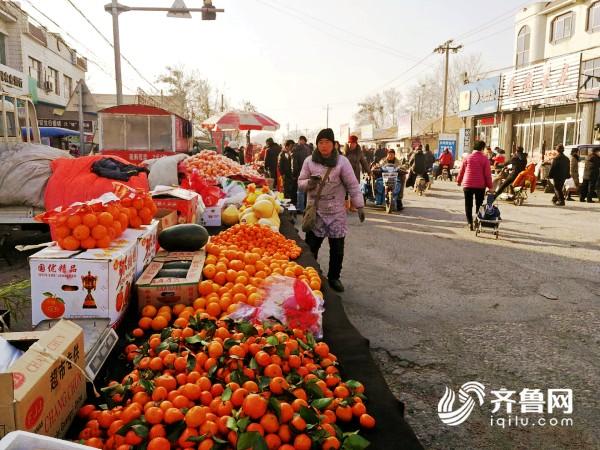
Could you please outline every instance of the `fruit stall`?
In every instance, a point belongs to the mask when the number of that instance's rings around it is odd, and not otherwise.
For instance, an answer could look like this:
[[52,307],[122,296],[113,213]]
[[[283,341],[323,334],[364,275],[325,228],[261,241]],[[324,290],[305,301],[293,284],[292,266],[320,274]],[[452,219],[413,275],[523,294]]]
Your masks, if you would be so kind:
[[[163,214],[150,191],[114,182],[112,192],[47,211],[38,220],[50,224],[55,244],[30,257],[34,323],[48,323],[43,333],[6,336],[6,341],[22,353],[0,378],[6,385],[15,410],[0,416],[6,431],[21,430],[41,435],[36,448],[52,448],[54,436],[85,448],[165,450],[183,448],[206,449],[363,449],[422,448],[403,418],[403,406],[392,394],[371,357],[368,341],[350,324],[339,296],[329,289],[316,262],[295,229],[281,194],[268,190],[260,176],[247,166],[234,167],[219,154],[201,152],[178,165],[187,174],[179,187],[199,196],[206,209],[188,216],[186,223]],[[90,352],[94,338],[80,325],[82,320],[107,321],[112,344]],[[35,439],[26,433],[6,435],[7,441]],[[39,367],[33,380],[26,374],[33,362]]]

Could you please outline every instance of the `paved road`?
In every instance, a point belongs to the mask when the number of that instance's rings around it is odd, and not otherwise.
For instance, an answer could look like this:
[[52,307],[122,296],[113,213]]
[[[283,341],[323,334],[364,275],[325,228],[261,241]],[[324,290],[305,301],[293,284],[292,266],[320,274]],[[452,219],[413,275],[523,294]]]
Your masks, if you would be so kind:
[[[535,193],[522,208],[506,203],[500,205],[504,221],[497,241],[489,235],[477,237],[465,228],[462,193],[454,183],[436,182],[428,196],[420,198],[411,192],[406,195],[406,208],[401,214],[387,215],[381,210],[368,209],[366,222],[362,224],[353,216],[347,243],[343,280],[348,290],[343,296],[345,308],[353,322],[371,342],[372,350],[396,396],[406,403],[408,420],[425,446],[432,449],[600,448],[600,432],[597,419],[600,412],[600,290],[599,279],[600,243],[598,228],[600,205],[571,202],[564,208],[553,207],[548,194]],[[520,412],[519,393],[524,389],[573,389],[573,415],[555,414],[556,418],[573,417],[573,426],[539,426],[539,414]],[[443,426],[437,415],[437,405],[447,385],[456,392],[466,381],[480,381],[486,388],[485,400],[461,426]],[[513,413],[536,424],[518,428],[490,426],[492,390],[502,388],[515,391]],[[327,251],[323,251],[319,263],[326,268]],[[504,406],[494,417],[509,417]],[[461,405],[457,395],[454,409]]]

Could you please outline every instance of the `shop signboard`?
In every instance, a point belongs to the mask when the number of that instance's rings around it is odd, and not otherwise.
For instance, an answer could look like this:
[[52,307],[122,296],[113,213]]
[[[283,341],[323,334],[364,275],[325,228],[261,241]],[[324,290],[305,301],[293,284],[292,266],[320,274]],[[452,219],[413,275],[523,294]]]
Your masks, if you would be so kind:
[[399,139],[410,138],[412,135],[412,113],[404,114],[398,116],[397,129],[397,138]]
[[[38,118],[38,126],[43,127],[58,127],[67,129],[75,131],[79,131],[79,120],[54,119]],[[89,133],[93,133],[94,130],[93,125],[93,121],[89,120],[84,120],[83,123],[84,132]]]
[[458,158],[460,158],[466,153],[470,153],[471,149],[471,128],[460,128],[459,132],[458,153]]
[[0,82],[3,90],[9,94],[18,95],[22,95],[26,94],[26,90],[24,86],[25,82],[24,83],[25,76],[23,73],[3,64],[0,64]]
[[466,84],[462,86],[459,95],[459,116],[463,117],[494,113],[498,111],[500,87],[500,76],[479,80],[475,82]]
[[447,134],[449,133],[441,134],[440,132],[438,140],[438,148],[436,156],[438,157],[447,147],[452,154],[454,158],[456,158],[457,152],[457,138],[456,134]]
[[550,59],[545,62],[537,64],[524,68],[518,69],[506,74],[502,77],[501,94],[501,111],[508,111],[518,109],[527,109],[534,106],[557,106],[576,102],[577,98],[581,53],[569,55]]
[[365,141],[368,140],[372,140],[374,136],[374,126],[372,125],[363,125],[365,126],[361,126],[361,140]]
[[342,124],[340,127],[340,133],[339,142],[343,143],[348,142],[348,139],[350,135],[350,125],[348,124]]

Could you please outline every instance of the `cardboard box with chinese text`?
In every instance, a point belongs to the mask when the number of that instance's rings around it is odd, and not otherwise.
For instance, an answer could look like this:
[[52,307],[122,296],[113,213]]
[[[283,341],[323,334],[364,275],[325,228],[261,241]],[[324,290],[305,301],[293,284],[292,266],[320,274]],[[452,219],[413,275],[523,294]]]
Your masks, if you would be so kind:
[[64,437],[76,413],[86,398],[86,381],[83,372],[85,362],[83,332],[80,327],[69,321],[61,320],[50,330],[37,335],[29,333],[26,339],[39,337],[11,367],[6,373],[0,373],[0,437],[11,431],[18,429],[52,437]]
[[30,257],[32,312],[32,325],[34,326],[46,319],[99,317],[109,319],[112,326],[116,325],[125,311],[133,284],[137,260],[138,231],[128,229],[106,249],[93,249],[81,252],[66,251],[54,246],[44,249]]
[[[203,266],[206,255],[204,251],[198,252],[169,252],[161,251],[148,266],[140,278],[136,282],[138,297],[138,303],[140,310],[145,306],[150,304],[159,307],[165,305],[173,305],[179,303],[190,305],[199,296],[198,285],[201,279]],[[166,262],[189,261],[190,263],[186,278],[156,278]]]
[[195,192],[180,188],[169,188],[160,186],[152,193],[153,199],[156,205],[160,209],[165,209],[177,211],[178,217],[178,223],[196,223],[197,213],[199,201],[199,195]]
[[131,232],[137,234],[137,253],[135,275],[134,281],[141,275],[145,268],[152,260],[156,254],[159,246],[158,243],[158,226],[159,222],[157,220],[153,220],[151,224],[147,225],[143,225],[140,229],[132,229]]

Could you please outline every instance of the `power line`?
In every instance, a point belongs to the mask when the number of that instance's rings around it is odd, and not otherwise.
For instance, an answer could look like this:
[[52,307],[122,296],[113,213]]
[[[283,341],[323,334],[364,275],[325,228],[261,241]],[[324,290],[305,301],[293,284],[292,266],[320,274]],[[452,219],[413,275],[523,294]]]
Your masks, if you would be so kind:
[[463,39],[468,36],[478,33],[491,26],[493,26],[497,23],[500,23],[510,18],[515,15],[515,10],[518,10],[530,4],[532,1],[528,1],[518,6],[503,13],[478,26],[473,29],[462,34],[456,37],[455,39]]
[[[114,48],[114,44],[104,35],[86,15],[74,4],[72,0],[66,0],[85,20],[104,40],[111,48]],[[121,56],[126,63],[137,73],[139,77],[155,90],[157,92],[161,91],[151,82],[144,77],[138,69],[134,66],[132,62],[121,53]]]
[[[91,54],[97,58],[99,58],[97,54],[96,54],[84,44],[68,32],[62,27],[54,20],[28,0],[25,0],[35,11],[42,15],[42,16],[56,27],[57,27],[59,31],[67,36],[74,41],[78,43],[84,48]],[[108,64],[101,64],[97,62],[93,59],[87,55],[86,60],[95,66],[111,79],[115,78],[114,74],[107,71],[105,67]],[[28,13],[29,17],[31,18],[40,25],[44,26],[42,22]],[[128,85],[124,84],[127,89],[131,91],[135,91],[135,89]]]
[[[394,48],[386,44],[381,43],[365,36],[360,35],[354,32],[351,32],[346,29],[311,15],[303,11],[294,8],[288,5],[279,7],[285,10],[285,9],[296,12],[296,14],[305,16],[317,22],[327,25],[327,27],[336,29],[352,37],[353,38],[369,42],[375,45],[375,49],[388,53],[394,54],[396,56],[405,59],[409,59],[413,61],[418,59],[412,55],[401,52]],[[271,7],[275,6],[271,3],[269,3]],[[266,4],[266,0],[261,1]]]
[[329,28],[334,28],[342,31],[348,33],[347,31],[304,13],[291,11],[291,8],[285,9],[282,6],[269,3],[265,0],[256,0],[257,2],[278,12],[295,18],[305,25],[342,42],[344,42],[353,46],[372,50],[376,50],[404,59],[410,59],[414,61],[415,57],[403,54],[385,45],[364,37],[352,34],[350,35],[354,38],[370,41],[377,46],[361,44],[360,42],[352,41],[341,36],[330,32],[323,28],[305,20],[305,16],[313,20],[327,24]]

